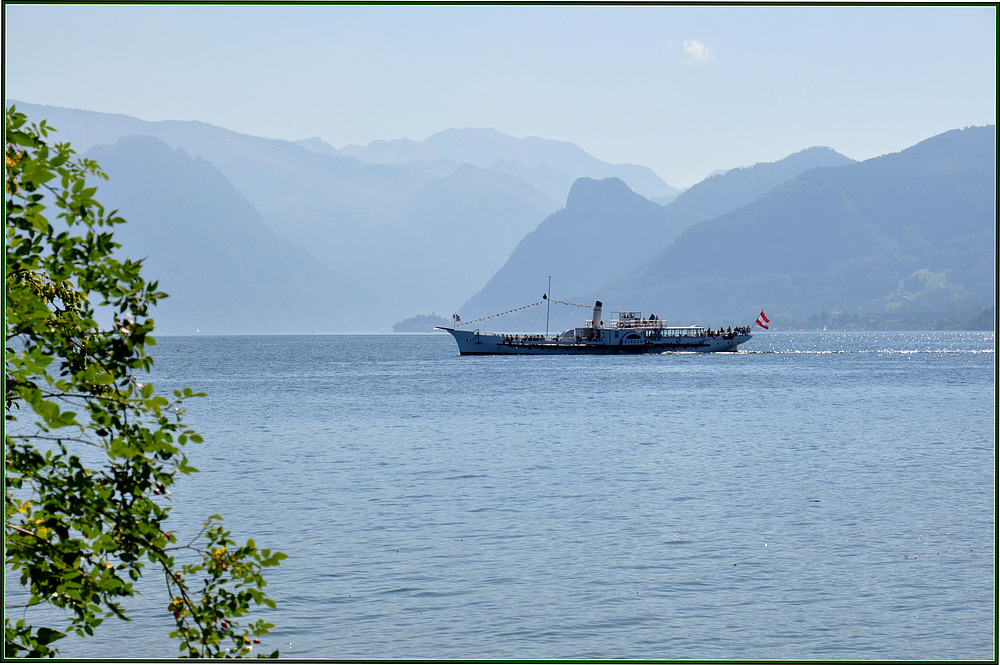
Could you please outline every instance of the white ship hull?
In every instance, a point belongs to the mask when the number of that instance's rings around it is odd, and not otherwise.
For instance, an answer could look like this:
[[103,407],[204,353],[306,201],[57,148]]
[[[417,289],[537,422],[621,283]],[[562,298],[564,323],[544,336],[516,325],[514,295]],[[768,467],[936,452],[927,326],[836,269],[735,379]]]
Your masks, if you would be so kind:
[[575,341],[555,338],[523,338],[495,333],[486,333],[475,330],[470,331],[451,328],[441,328],[452,335],[456,341],[461,355],[542,355],[575,354],[659,353],[674,352],[735,352],[738,346],[750,340],[752,334],[724,334],[713,336],[682,335],[669,337],[648,336],[639,331],[629,331],[628,336],[622,331],[605,330],[600,339]]
[[602,302],[596,301],[592,319],[586,322],[584,327],[566,330],[558,336],[528,335],[482,332],[478,329],[464,330],[458,328],[438,327],[452,335],[458,344],[461,355],[527,355],[653,353],[682,352],[735,352],[739,346],[752,338],[749,327],[714,331],[697,326],[673,327],[654,315],[644,318],[639,311],[612,312],[609,325],[605,325],[602,316]]

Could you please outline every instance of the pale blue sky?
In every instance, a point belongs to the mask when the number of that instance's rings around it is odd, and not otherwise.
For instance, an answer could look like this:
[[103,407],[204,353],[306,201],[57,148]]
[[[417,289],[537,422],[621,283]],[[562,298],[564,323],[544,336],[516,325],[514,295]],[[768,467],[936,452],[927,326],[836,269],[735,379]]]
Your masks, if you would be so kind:
[[7,5],[5,9],[4,80],[6,97],[28,102],[131,115],[147,120],[199,120],[249,134],[292,140],[318,136],[337,147],[403,137],[420,140],[449,127],[491,127],[517,137],[536,136],[574,142],[601,160],[648,165],[672,186],[690,186],[714,170],[775,160],[808,146],[827,145],[857,160],[897,151],[948,129],[996,123],[996,10],[992,7],[797,7],[335,6]]

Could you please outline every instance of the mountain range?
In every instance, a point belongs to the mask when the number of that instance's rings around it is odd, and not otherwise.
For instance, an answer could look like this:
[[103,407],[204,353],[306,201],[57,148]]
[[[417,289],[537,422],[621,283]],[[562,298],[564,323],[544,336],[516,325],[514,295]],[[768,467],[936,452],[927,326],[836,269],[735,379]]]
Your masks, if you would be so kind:
[[[508,261],[459,311],[466,320],[479,318],[505,309],[504,304],[532,302],[544,290],[549,275],[554,276],[556,291],[566,295],[589,294],[619,274],[628,272],[646,261],[657,249],[666,248],[687,228],[749,203],[773,188],[813,168],[851,164],[852,160],[828,148],[810,148],[773,163],[762,163],[712,176],[681,193],[667,206],[660,206],[636,194],[619,179],[580,179],[573,186],[565,208],[552,214],[522,240]],[[527,330],[538,330],[540,313],[533,311],[510,320]],[[619,302],[622,307],[644,307],[638,298],[629,303]],[[564,326],[574,323],[560,313],[555,320]]]
[[356,321],[371,319],[376,315],[377,299],[360,284],[327,267],[302,248],[278,236],[263,221],[258,213],[218,170],[203,158],[193,158],[181,149],[172,149],[156,137],[130,136],[119,139],[113,146],[95,146],[84,154],[101,165],[109,180],[99,182],[100,199],[107,209],[117,209],[128,222],[116,228],[115,238],[123,247],[119,251],[132,258],[146,258],[144,271],[169,295],[153,312],[158,331],[213,333],[260,334],[352,330]]
[[425,165],[438,171],[466,164],[518,177],[561,203],[565,201],[572,184],[580,177],[602,178],[616,177],[628,182],[633,190],[648,198],[669,198],[679,193],[679,189],[666,184],[650,168],[629,164],[610,164],[597,159],[572,143],[532,137],[517,139],[491,128],[443,130],[420,142],[407,139],[373,141],[365,146],[349,145],[337,150],[317,137],[298,142],[315,150],[351,157],[370,163],[401,165]]
[[[604,210],[602,228],[614,227],[618,232],[584,243],[577,254],[590,273],[562,287],[566,300],[589,304],[602,299],[606,309],[642,309],[679,324],[751,325],[760,309],[766,310],[776,326],[800,326],[806,319],[851,321],[856,329],[866,324],[931,327],[955,321],[976,321],[977,328],[992,325],[996,280],[996,126],[971,127],[939,134],[905,150],[859,162],[823,155],[829,162],[811,167],[805,157],[823,154],[811,149],[790,157],[788,163],[762,164],[713,176],[680,195],[664,209],[664,218],[696,199],[719,205],[694,224],[688,216],[686,225],[671,242],[653,231],[648,212],[635,210],[635,195],[616,182],[588,183],[590,199],[601,199],[554,213],[527,237],[508,262],[462,310],[464,320],[480,316],[479,305],[505,292],[521,296],[524,303],[536,300],[545,279],[540,269],[526,275],[535,287],[530,301],[519,280],[545,254],[540,231],[552,226],[562,229],[549,237],[565,238],[574,228],[591,237],[595,211]],[[540,330],[546,315],[537,308],[507,319],[513,329]],[[555,308],[550,325],[559,328],[579,324],[584,317],[574,308]],[[639,247],[633,237],[651,237],[650,246],[660,248],[635,255],[640,258],[623,267],[621,246]],[[768,173],[757,190],[739,187],[727,179],[751,180]]]
[[689,227],[675,241],[638,265],[590,292],[588,296],[642,303],[661,311],[678,312],[705,323],[741,314],[749,318],[762,307],[776,317],[803,318],[822,309],[864,317],[873,313],[914,318],[921,312],[937,312],[942,318],[959,313],[972,317],[995,303],[996,189],[995,126],[958,129],[933,137],[905,150],[852,164],[811,169],[776,187],[742,207]]
[[[383,332],[405,317],[424,323],[427,312],[460,311],[464,322],[540,300],[551,274],[554,299],[590,304],[600,298],[608,309],[642,309],[679,323],[740,324],[762,307],[780,324],[819,316],[887,316],[924,321],[929,314],[979,316],[995,299],[995,127],[968,128],[942,134],[903,151],[858,163],[828,148],[809,148],[780,161],[721,172],[680,193],[645,168],[603,163],[571,144],[541,139],[514,139],[494,130],[447,130],[420,142],[401,140],[335,148],[319,138],[293,142],[249,136],[199,122],[148,122],[124,116],[12,102],[34,122],[45,119],[59,131],[52,136],[95,158],[112,177],[101,185],[97,197],[131,221],[116,233],[129,255],[147,255],[147,276],[173,295],[156,312],[160,332]],[[537,308],[502,320],[509,329],[540,330],[545,312]],[[552,306],[553,327],[579,324],[587,312]]]
[[[452,310],[484,282],[503,264],[520,239],[561,204],[523,179],[498,170],[486,169],[467,163],[447,165],[419,162],[403,164],[374,163],[317,149],[318,141],[307,141],[308,148],[293,142],[249,136],[200,122],[186,121],[149,122],[126,116],[7,101],[33,119],[47,119],[57,130],[58,141],[70,141],[78,152],[132,135],[153,136],[193,157],[202,157],[219,170],[256,210],[277,236],[298,244],[326,266],[361,283],[379,298],[378,317],[356,323],[364,330],[388,330],[394,321],[419,312]],[[498,163],[519,140],[491,131],[460,130],[472,142],[480,141],[478,163]],[[552,148],[553,162],[563,166],[572,163],[567,154],[592,167],[608,170],[611,166],[563,143],[524,139],[532,148],[524,152],[542,160],[545,147]],[[545,164],[510,165],[510,170],[547,168]]]

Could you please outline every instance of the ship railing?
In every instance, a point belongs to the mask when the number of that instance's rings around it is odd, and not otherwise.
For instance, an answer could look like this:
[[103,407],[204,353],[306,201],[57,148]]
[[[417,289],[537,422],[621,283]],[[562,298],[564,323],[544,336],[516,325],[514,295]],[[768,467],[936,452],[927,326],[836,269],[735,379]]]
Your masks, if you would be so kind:
[[544,335],[540,333],[488,333],[501,337],[501,343],[519,345],[562,342],[563,343],[572,342],[575,340],[562,338],[557,335]]
[[661,330],[659,335],[661,339],[667,339],[681,337],[717,338],[730,339],[743,335],[749,335],[749,332],[745,331],[741,333],[739,330],[709,330],[699,327],[691,327],[689,328],[665,328]]
[[665,321],[658,319],[612,319],[610,323],[611,327],[617,329],[648,330],[660,330],[662,336],[701,336],[705,329],[700,326],[670,326]]

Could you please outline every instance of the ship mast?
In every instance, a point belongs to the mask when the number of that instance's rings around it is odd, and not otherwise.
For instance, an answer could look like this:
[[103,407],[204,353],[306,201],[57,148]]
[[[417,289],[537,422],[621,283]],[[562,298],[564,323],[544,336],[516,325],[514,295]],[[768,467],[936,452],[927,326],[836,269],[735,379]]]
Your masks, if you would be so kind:
[[548,338],[549,326],[549,315],[551,299],[550,297],[551,293],[551,276],[548,276],[548,286],[547,291],[545,295],[547,305],[546,316],[546,324],[545,337]]

